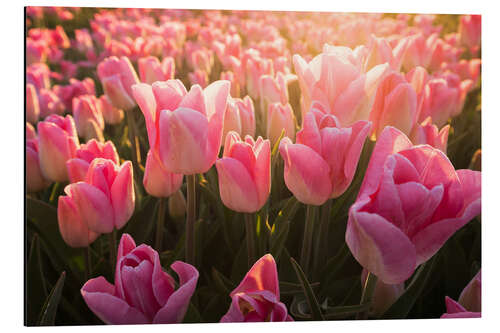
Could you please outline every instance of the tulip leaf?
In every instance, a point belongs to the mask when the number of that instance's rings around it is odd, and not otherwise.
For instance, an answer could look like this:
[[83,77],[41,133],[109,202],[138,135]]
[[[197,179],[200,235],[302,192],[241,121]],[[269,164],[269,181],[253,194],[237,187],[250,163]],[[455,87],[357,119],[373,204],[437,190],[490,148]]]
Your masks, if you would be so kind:
[[312,315],[312,320],[324,320],[318,301],[315,296],[312,288],[306,277],[306,276],[299,264],[291,257],[290,260],[303,289],[304,294],[309,305]]
[[137,244],[141,244],[146,242],[151,234],[156,221],[155,217],[156,217],[157,208],[159,201],[150,196],[146,196],[142,201],[142,208],[140,211],[136,211],[127,223],[127,224],[123,232],[128,234],[133,235],[134,239]]
[[349,316],[357,314],[357,313],[369,310],[371,303],[366,303],[364,304],[346,306],[330,307],[329,307],[325,310],[324,317],[327,319],[338,319]]
[[216,285],[221,292],[221,293],[225,295],[229,295],[231,291],[235,289],[236,287],[231,281],[231,280],[224,276],[224,275],[214,268],[212,268],[212,277]]
[[291,220],[300,206],[300,205],[299,201],[294,197],[296,196],[291,196],[286,202],[282,209],[278,212],[277,216],[274,221],[272,227],[277,226],[279,227],[285,221]]
[[39,238],[38,234],[34,234],[32,240],[26,270],[26,300],[27,310],[29,314],[27,318],[27,325],[34,325],[36,317],[42,308],[45,300],[48,296],[47,291],[47,283],[45,279],[42,265]]
[[418,298],[426,286],[433,271],[433,269],[437,260],[436,257],[421,265],[415,274],[413,279],[404,292],[388,310],[382,315],[381,319],[401,319],[406,318]]
[[290,312],[294,319],[307,320],[311,320],[312,318],[310,314],[308,312],[308,304],[306,300],[295,297],[292,302],[291,306],[290,307]]
[[[279,282],[280,288],[280,293],[282,296],[287,295],[291,295],[302,294],[303,292],[302,286],[300,284],[289,282],[281,281]],[[320,286],[319,282],[315,282],[317,283],[311,283],[311,288],[316,289]]]
[[196,307],[190,302],[187,310],[183,320],[183,323],[200,323],[204,322],[200,313]]
[[40,314],[39,325],[42,326],[50,326],[55,324],[55,319],[57,311],[58,306],[61,300],[62,292],[66,275],[66,271],[63,271],[57,282],[47,298],[45,303]]
[[278,260],[285,245],[286,240],[289,233],[290,226],[290,222],[289,221],[285,221],[285,223],[280,227],[278,231],[273,232],[273,237],[271,237],[271,246],[270,251],[273,256],[276,260]]

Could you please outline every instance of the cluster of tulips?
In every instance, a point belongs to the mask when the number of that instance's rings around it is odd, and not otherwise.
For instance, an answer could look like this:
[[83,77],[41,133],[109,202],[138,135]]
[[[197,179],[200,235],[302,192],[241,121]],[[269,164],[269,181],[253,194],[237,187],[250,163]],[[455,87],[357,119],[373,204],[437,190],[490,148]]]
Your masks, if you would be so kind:
[[[221,322],[285,321],[338,318],[379,318],[425,273],[446,241],[481,213],[481,173],[474,162],[469,169],[456,169],[447,153],[449,136],[459,137],[452,119],[481,116],[475,109],[462,112],[469,94],[480,89],[481,16],[465,15],[456,18],[455,32],[446,32],[436,15],[395,15],[367,14],[231,12],[145,9],[90,9],[27,7],[26,52],[26,186],[28,194],[28,233],[44,235],[45,216],[36,216],[33,205],[56,209],[58,232],[66,246],[55,251],[84,250],[74,258],[84,259],[85,281],[78,295],[98,318],[107,324],[178,323],[209,305],[202,302],[211,272],[229,293],[222,302],[229,306],[218,317]],[[330,288],[319,283],[334,265],[343,266],[339,258],[328,254],[339,247],[331,237],[333,223],[342,224],[345,254],[357,262],[357,285],[362,297],[356,306],[336,307],[318,301],[318,288]],[[481,274],[478,266],[457,300],[443,298],[444,318],[481,317]],[[214,262],[204,251],[211,236],[217,247],[226,247],[234,235],[242,245],[234,262],[224,262],[224,255]],[[294,301],[280,299],[280,287],[293,288],[278,278],[278,268],[287,256],[301,288],[287,293]],[[157,230],[139,238],[146,243],[154,233],[154,247],[146,244],[136,245],[134,230],[147,229],[154,214]],[[223,271],[247,272],[237,285],[213,268]],[[82,25],[64,28],[85,14],[89,15]],[[291,220],[300,231],[292,239]],[[347,217],[337,213],[345,206]],[[50,18],[53,28],[43,26]]]

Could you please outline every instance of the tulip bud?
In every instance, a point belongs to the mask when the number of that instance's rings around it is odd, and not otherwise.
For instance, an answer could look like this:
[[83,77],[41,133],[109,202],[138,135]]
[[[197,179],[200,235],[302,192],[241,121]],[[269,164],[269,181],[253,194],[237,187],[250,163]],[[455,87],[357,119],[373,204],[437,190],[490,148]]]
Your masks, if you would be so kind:
[[36,90],[33,84],[28,83],[26,86],[26,120],[31,123],[34,124],[37,122],[40,114],[40,110],[38,98],[36,91]]
[[26,184],[28,192],[37,192],[49,186],[50,182],[45,179],[41,172],[40,167],[38,149],[38,141],[35,137],[34,139],[26,139]]
[[412,142],[416,145],[423,144],[428,144],[442,151],[446,154],[447,148],[447,144],[450,125],[446,125],[440,130],[438,130],[438,127],[432,123],[431,117],[429,117],[420,124],[416,124],[412,132],[411,138]]
[[122,121],[124,117],[124,111],[115,107],[114,107],[107,95],[104,94],[99,97],[100,106],[104,119],[105,123],[112,125],[114,125],[118,124]]
[[197,69],[193,72],[188,73],[189,80],[192,86],[193,85],[197,84],[199,85],[203,88],[205,88],[208,84],[208,75],[205,71]]
[[78,134],[87,141],[93,138],[99,138],[99,141],[103,141],[102,131],[104,130],[104,120],[100,105],[97,98],[92,95],[82,95],[73,99],[73,114]]
[[228,102],[228,106],[225,115],[224,122],[223,135],[222,137],[224,141],[228,132],[233,131],[237,132],[240,136],[244,136],[249,135],[253,137],[255,134],[255,119],[254,106],[251,97],[247,96],[243,99],[235,98],[230,98]]
[[183,175],[178,173],[173,173],[166,171],[163,165],[155,154],[150,150],[147,155],[144,177],[143,183],[147,193],[156,197],[170,197],[174,192],[178,191],[183,181]]
[[467,285],[461,293],[458,302],[467,310],[471,312],[481,312],[481,270],[474,276],[474,277]]
[[99,234],[89,230],[88,226],[79,214],[78,207],[70,197],[64,196],[60,196],[58,200],[58,207],[57,211],[59,230],[64,241],[70,246],[76,248],[89,246],[92,242],[96,240]]
[[185,215],[186,211],[186,200],[184,194],[179,190],[169,197],[168,203],[169,215],[174,218],[181,218]]
[[57,115],[61,115],[65,112],[65,108],[64,104],[57,95],[57,94],[50,90],[42,88],[39,92],[38,99],[39,97],[40,117],[41,119],[45,119],[48,116],[53,114]]
[[140,81],[150,84],[157,81],[165,81],[174,78],[175,68],[175,60],[171,57],[165,57],[161,63],[158,58],[151,56],[147,56],[149,57],[139,58],[138,62]]
[[288,103],[284,105],[280,103],[274,103],[269,105],[268,109],[267,122],[267,137],[271,142],[271,144],[273,147],[278,140],[280,136],[283,129],[285,129],[285,136],[291,138],[289,139],[294,140],[295,136],[295,117],[293,111],[291,107]]

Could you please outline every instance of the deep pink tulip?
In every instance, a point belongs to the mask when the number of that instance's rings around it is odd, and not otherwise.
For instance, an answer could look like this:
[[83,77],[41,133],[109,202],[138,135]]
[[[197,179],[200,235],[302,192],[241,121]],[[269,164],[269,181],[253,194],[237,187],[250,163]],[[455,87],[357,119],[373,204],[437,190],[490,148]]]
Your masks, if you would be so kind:
[[156,197],[168,197],[180,189],[183,181],[183,175],[178,173],[173,173],[166,171],[163,165],[155,154],[150,151],[148,151],[143,182],[144,187],[147,193]]
[[284,104],[278,103],[269,104],[268,108],[267,119],[267,123],[266,136],[271,142],[273,146],[278,140],[281,134],[283,129],[285,130],[285,136],[294,141],[295,135],[295,123],[296,123],[294,114],[290,104],[288,103]]
[[417,95],[411,84],[408,83],[403,75],[398,72],[394,72],[389,74],[383,79],[378,87],[374,103],[369,118],[373,125],[373,133],[376,138],[386,126],[394,126],[404,133],[408,135],[413,127],[417,120]]
[[97,65],[97,72],[103,86],[104,91],[116,108],[125,110],[132,109],[136,104],[132,95],[132,86],[140,82],[135,71],[130,61],[127,57],[123,56],[119,58],[115,56],[110,57],[105,59]]
[[28,83],[26,86],[26,119],[29,123],[36,124],[39,118],[40,114],[40,109],[38,97],[35,87],[33,84]]
[[74,157],[79,144],[79,142],[74,121],[71,115],[68,115],[64,118],[57,115],[50,115],[44,121],[40,121],[37,126],[37,130],[39,137],[39,151],[40,167],[45,178],[52,181],[62,182],[68,180],[68,175],[66,165],[66,161]]
[[280,294],[278,276],[275,260],[271,254],[266,254],[255,263],[245,276],[239,285],[229,294],[232,300],[231,305],[227,313],[221,318],[220,322],[263,322],[268,321],[272,322],[285,321],[293,321],[293,318],[289,315],[285,304],[280,301]]
[[344,47],[335,47],[325,44],[323,52],[308,63],[298,55],[294,55],[293,60],[298,77],[303,100],[302,107],[302,119],[306,118],[304,114],[310,110],[313,101],[318,101],[328,108],[329,112],[335,115],[343,126],[349,126],[359,120],[368,120],[370,112],[378,85],[390,68],[387,63],[375,66],[366,73],[361,72],[361,61],[356,58],[351,49]]
[[344,193],[351,183],[354,176],[365,140],[370,131],[371,123],[367,121],[359,121],[348,127],[342,127],[336,117],[330,114],[325,114],[316,109],[314,109],[307,113],[304,122],[303,129],[297,133],[297,140],[295,145],[289,138],[282,139],[279,147],[280,153],[285,163],[284,177],[286,185],[298,200],[306,204],[321,205],[329,198],[335,198]]
[[48,66],[44,63],[35,63],[27,67],[26,72],[26,83],[30,83],[34,85],[37,91],[39,91],[42,89],[50,89],[51,85],[50,80],[50,70]]
[[116,108],[111,102],[111,101],[107,95],[104,94],[99,97],[99,101],[103,116],[106,124],[114,125],[118,124],[122,121],[124,117],[124,113],[123,110]]
[[97,233],[109,233],[115,229],[121,229],[131,217],[133,213],[135,205],[135,195],[133,185],[133,173],[131,161],[125,161],[121,166],[108,159],[98,158],[94,158],[90,164],[84,181],[70,184],[65,187],[64,191],[68,198],[78,209],[78,213],[83,222],[88,225],[89,229]]
[[153,248],[144,244],[137,246],[131,236],[123,233],[118,249],[115,273],[115,285],[111,284],[102,276],[88,280],[81,289],[81,294],[89,308],[106,324],[158,324],[179,323],[183,320],[191,298],[195,290],[199,275],[195,267],[180,261],[175,261],[171,266],[172,270],[176,272],[179,277],[179,286],[176,290],[174,278],[166,273],[161,266],[159,255]]
[[256,126],[255,121],[255,114],[253,102],[249,95],[242,99],[236,98],[229,98],[227,108],[224,119],[223,135],[222,137],[224,141],[229,131],[235,131],[242,137],[248,135],[252,137],[255,135]]
[[265,203],[269,197],[271,184],[270,157],[271,150],[269,140],[264,140],[259,136],[256,141],[248,134],[243,142],[238,133],[231,131],[226,135],[223,158],[216,160],[216,166],[219,178],[219,187],[221,199],[225,206],[235,211],[239,212],[252,213],[258,211]]
[[417,266],[431,258],[452,234],[481,212],[481,172],[469,170],[456,170],[443,152],[428,145],[414,146],[403,133],[392,127],[386,127],[378,139],[374,149],[357,199],[350,209],[346,235],[346,242],[354,256],[362,266],[375,275],[383,282],[389,284],[401,283],[410,277]]
[[87,172],[91,162],[96,158],[102,158],[111,160],[116,164],[120,163],[119,157],[115,147],[112,141],[108,141],[104,143],[99,142],[91,138],[86,144],[81,144],[79,148],[76,150],[74,158],[70,159],[66,162],[70,183],[75,183],[81,181],[85,181]]
[[178,80],[170,80],[163,82],[156,82],[151,86],[143,83],[134,85],[133,89],[135,98],[145,117],[150,146],[154,153],[158,155],[166,170],[170,172],[188,175],[205,172],[215,163],[221,144],[224,119],[230,87],[230,81],[216,81],[210,84],[207,88],[203,89],[198,85],[192,86],[188,94],[182,82]]
[[68,111],[71,111],[73,106],[73,98],[83,95],[95,95],[95,85],[94,80],[88,77],[82,80],[78,80],[74,78],[69,78],[69,84],[64,86],[56,85],[53,88],[54,93],[58,96],[65,106]]
[[87,140],[98,137],[100,136],[96,136],[96,130],[102,138],[102,132],[105,126],[101,106],[96,96],[92,95],[82,95],[77,97],[73,98],[73,114],[78,134]]
[[436,148],[440,150],[446,154],[448,138],[450,126],[449,124],[445,126],[439,130],[437,126],[432,123],[431,117],[427,117],[422,123],[415,125],[411,133],[411,139],[414,145],[427,144]]
[[481,43],[481,15],[462,15],[460,18],[460,22],[459,26],[458,31],[462,45],[463,45],[469,48],[473,54],[477,53]]
[[458,301],[463,307],[469,311],[474,312],[481,312],[481,270],[474,276],[474,277],[467,285],[461,293]]
[[476,312],[468,311],[461,305],[457,302],[447,296],[446,295],[445,300],[445,301],[447,312],[441,316],[442,319],[446,319],[467,318],[481,318],[481,312]]
[[35,40],[29,37],[26,40],[26,63],[28,66],[37,63],[43,63],[47,60],[47,56],[48,48],[46,42],[42,40]]
[[160,62],[157,57],[151,56],[138,58],[139,76],[141,81],[148,84],[151,84],[157,81],[164,81],[174,79],[175,69],[175,60],[171,57],[165,57],[160,64]]
[[37,192],[49,186],[50,182],[44,178],[40,168],[38,148],[38,140],[35,133],[28,129],[29,122],[27,123],[26,144],[26,187],[28,192]]
[[48,89],[42,88],[39,92],[38,98],[40,111],[40,119],[44,119],[48,116],[54,114],[58,115],[62,115],[65,110],[65,106],[63,102],[57,95],[56,93]]

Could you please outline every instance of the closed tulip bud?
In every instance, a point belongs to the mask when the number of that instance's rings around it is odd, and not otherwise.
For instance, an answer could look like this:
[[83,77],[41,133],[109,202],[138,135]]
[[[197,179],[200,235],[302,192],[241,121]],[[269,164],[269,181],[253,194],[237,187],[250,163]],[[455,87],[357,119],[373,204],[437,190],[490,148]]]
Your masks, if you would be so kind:
[[70,183],[75,183],[81,181],[85,181],[88,169],[92,161],[97,158],[109,159],[116,164],[119,164],[119,157],[115,147],[112,141],[108,141],[104,143],[91,139],[85,144],[81,144],[75,153],[75,157],[68,160],[66,164],[67,166]]
[[111,102],[111,101],[108,96],[104,94],[105,95],[103,95],[99,97],[99,101],[103,116],[104,120],[106,124],[114,125],[118,124],[123,120],[124,116],[124,114],[123,110],[116,108]]
[[74,157],[79,144],[78,138],[74,121],[71,115],[68,115],[64,118],[57,115],[51,115],[44,120],[38,123],[37,130],[39,137],[39,151],[40,167],[45,178],[51,181],[63,182],[68,180],[68,174],[66,166],[67,160]]
[[152,56],[141,58],[138,59],[139,75],[141,82],[151,84],[157,81],[165,81],[174,78],[175,68],[175,60],[171,57],[165,57],[161,63],[156,57]]
[[96,97],[92,95],[81,95],[73,99],[73,114],[78,134],[86,139],[86,141],[95,138],[102,138],[102,133],[105,125],[100,103]]
[[259,56],[248,58],[245,69],[246,71],[246,83],[247,91],[250,96],[255,99],[259,98],[260,94],[260,77],[266,74],[273,75],[273,69],[272,60],[260,58]]
[[244,142],[236,132],[229,132],[225,142],[223,158],[217,160],[216,165],[219,178],[219,189],[222,202],[229,208],[238,212],[252,213],[258,211],[266,202],[270,192],[270,144],[269,140],[264,140],[260,136],[255,142],[251,136],[246,136]]
[[138,84],[133,87],[135,97],[145,117],[147,131],[151,149],[155,151],[167,171],[189,175],[206,172],[214,164],[220,149],[222,137],[224,115],[226,111],[230,87],[230,81],[216,81],[210,84],[207,88],[203,89],[198,85],[192,86],[188,94],[182,82],[176,80],[171,80],[164,82],[155,82],[152,86],[145,84]]
[[38,148],[38,140],[35,138],[29,140],[27,136],[26,145],[26,187],[28,192],[37,192],[49,186],[50,182],[44,178],[40,168]]
[[447,148],[447,144],[450,125],[445,125],[440,131],[437,126],[432,123],[431,117],[429,117],[421,123],[415,125],[412,131],[411,139],[413,144],[417,145],[422,144],[427,144],[432,146],[440,150],[446,154]]
[[283,129],[285,130],[285,136],[294,141],[295,135],[295,117],[292,109],[289,103],[285,105],[279,103],[269,104],[267,118],[267,137],[271,142],[273,146],[278,140],[280,136]]
[[373,124],[373,133],[376,138],[386,126],[392,126],[398,128],[405,134],[409,135],[417,119],[417,96],[415,91],[412,86],[408,83],[403,75],[397,72],[393,72],[385,77],[381,82],[378,88],[372,110],[371,110],[369,119]]
[[197,69],[195,71],[188,73],[189,80],[192,86],[196,84],[204,88],[208,85],[208,75],[205,71]]
[[[381,280],[377,280],[374,293],[372,297],[372,301],[371,310],[376,317],[379,317],[384,314],[397,299],[404,293],[405,289],[404,283],[394,284],[384,284]],[[361,276],[361,281],[362,287],[366,280],[367,274],[367,270],[363,269]]]
[[283,73],[279,72],[275,78],[270,75],[264,75],[260,77],[260,92],[259,96],[265,100],[269,103],[280,103],[284,105],[288,103],[289,99],[287,84],[286,79]]
[[459,297],[458,302],[467,310],[473,312],[481,312],[481,270],[474,276],[474,277],[467,285],[461,293]]
[[70,197],[64,196],[60,196],[58,200],[58,207],[57,211],[59,230],[64,241],[70,246],[76,248],[89,246],[92,242],[96,240],[99,234],[94,232],[89,229],[87,224],[79,213],[78,207]]
[[103,60],[97,67],[98,76],[101,81],[105,93],[116,108],[125,110],[132,109],[136,104],[132,96],[132,86],[140,82],[135,71],[129,59],[124,56],[120,58],[113,56]]
[[431,258],[455,232],[481,212],[481,172],[469,170],[456,170],[443,152],[428,145],[414,146],[404,134],[395,128],[387,126],[382,132],[372,153],[364,179],[355,202],[350,208],[345,240],[352,254],[360,264],[386,284],[396,284],[406,281],[413,273],[417,266]]
[[47,116],[55,114],[56,115],[61,115],[65,112],[65,108],[64,104],[57,95],[57,94],[50,90],[42,88],[39,92],[38,99],[39,99],[40,115],[40,119],[45,119]]
[[135,205],[135,195],[133,185],[133,173],[131,161],[126,161],[120,166],[108,159],[96,158],[90,163],[85,180],[75,183],[70,184],[65,187],[64,191],[68,199],[64,200],[71,200],[77,208],[78,213],[83,222],[88,225],[89,229],[97,233],[109,233],[116,229],[121,229],[131,217],[133,213]]
[[262,322],[269,321],[273,322],[284,321],[293,321],[293,319],[288,313],[286,306],[280,300],[280,294],[278,276],[275,260],[271,254],[266,254],[256,262],[248,272],[240,283],[230,294],[232,301],[228,312],[221,318],[220,322]]
[[41,40],[34,40],[28,37],[26,40],[26,63],[28,66],[37,63],[44,63],[47,59],[47,55],[48,49],[45,42]]
[[186,200],[184,194],[179,190],[169,197],[168,203],[169,215],[174,218],[183,218],[186,213]]
[[199,274],[195,267],[180,261],[176,261],[170,266],[179,278],[178,284],[162,267],[159,254],[150,246],[143,244],[136,246],[135,242],[129,234],[123,234],[118,248],[114,280],[114,285],[110,283],[102,276],[88,280],[81,289],[81,294],[87,305],[105,324],[159,324],[178,323],[182,322],[197,284]]
[[166,171],[164,167],[155,154],[150,150],[147,155],[143,184],[146,191],[149,194],[156,197],[170,197],[174,192],[178,191],[183,181],[183,175]]
[[244,136],[249,135],[253,137],[255,134],[255,115],[253,102],[249,96],[246,96],[244,99],[234,98],[229,99],[227,108],[224,119],[223,138],[225,140],[227,134],[231,131],[237,132],[240,136]]
[[477,53],[481,43],[481,15],[461,15],[460,20],[459,28],[458,32],[460,36],[460,42],[466,47],[470,48],[472,54]]
[[26,82],[34,85],[37,91],[39,91],[42,89],[50,89],[51,84],[50,83],[50,70],[48,66],[44,63],[36,63],[29,66],[26,70]]
[[38,96],[36,92],[36,90],[33,84],[28,83],[26,86],[26,120],[31,123],[34,124],[37,122],[40,114],[40,109],[39,105]]

